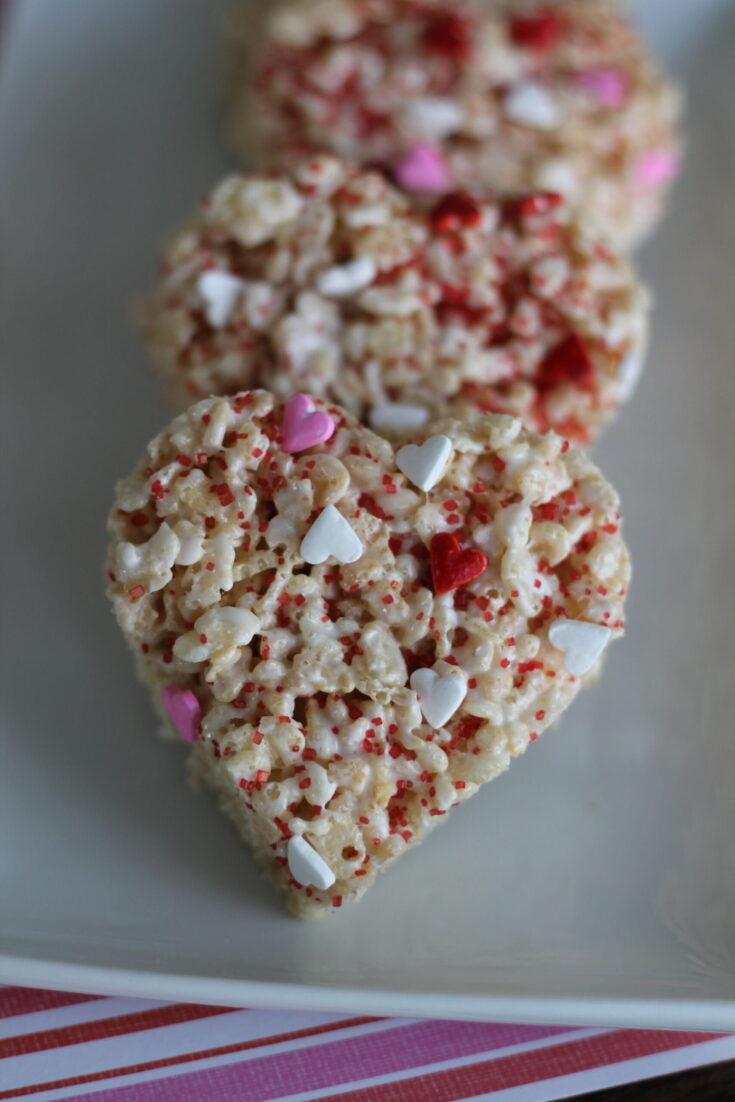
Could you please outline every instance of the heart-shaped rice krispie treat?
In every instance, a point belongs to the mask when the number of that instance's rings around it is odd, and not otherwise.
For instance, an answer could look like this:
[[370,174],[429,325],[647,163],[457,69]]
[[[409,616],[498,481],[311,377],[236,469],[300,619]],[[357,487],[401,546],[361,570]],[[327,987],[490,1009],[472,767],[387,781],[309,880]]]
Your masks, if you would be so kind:
[[[505,193],[545,190],[563,193],[590,225],[624,248],[639,242],[659,219],[681,156],[677,127],[681,97],[656,67],[618,0],[311,0],[290,0],[270,7],[262,42],[251,59],[241,54],[233,63],[234,137],[248,163],[288,165],[306,152],[325,151],[384,166],[403,187],[422,193],[444,192],[452,188],[486,186]],[[252,10],[247,6],[234,33],[252,50]]]
[[505,201],[453,192],[427,210],[393,188],[381,174],[326,156],[311,159],[284,176],[229,176],[206,199],[198,215],[174,238],[164,257],[157,288],[143,312],[146,341],[175,409],[200,398],[262,385],[283,398],[300,390],[336,401],[388,438],[407,436],[434,418],[477,410],[514,414],[535,432],[552,428],[578,443],[589,443],[631,393],[644,355],[648,298],[625,261],[585,234],[556,195],[540,194]]
[[296,394],[283,405],[266,391],[202,401],[181,415],[152,442],[131,476],[119,484],[110,520],[109,591],[116,615],[167,727],[191,743],[192,773],[209,785],[296,915],[317,916],[361,895],[381,868],[423,838],[452,808],[498,774],[551,724],[595,673],[606,644],[621,633],[630,561],[620,531],[617,495],[587,456],[554,434],[532,435],[508,415],[471,414],[463,423],[447,420],[397,450],[337,407]]

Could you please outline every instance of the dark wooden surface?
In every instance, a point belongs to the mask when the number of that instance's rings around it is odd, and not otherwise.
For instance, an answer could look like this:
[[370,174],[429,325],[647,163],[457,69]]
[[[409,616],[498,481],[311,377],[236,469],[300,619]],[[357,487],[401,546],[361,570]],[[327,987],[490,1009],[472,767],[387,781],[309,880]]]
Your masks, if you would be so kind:
[[641,1102],[735,1102],[735,1060],[645,1081],[612,1088],[577,1097],[577,1102]]

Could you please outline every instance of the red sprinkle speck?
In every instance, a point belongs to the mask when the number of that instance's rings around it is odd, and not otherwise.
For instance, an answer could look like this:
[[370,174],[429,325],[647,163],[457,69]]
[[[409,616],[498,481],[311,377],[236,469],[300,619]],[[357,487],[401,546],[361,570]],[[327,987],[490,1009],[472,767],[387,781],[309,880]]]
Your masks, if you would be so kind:
[[471,196],[463,192],[451,192],[442,198],[433,209],[430,215],[430,224],[435,233],[455,232],[478,225],[482,216],[481,208]]
[[536,383],[540,391],[544,392],[565,384],[571,384],[583,389],[590,389],[594,381],[594,368],[587,346],[576,333],[572,333],[549,351],[544,358],[538,370]]
[[552,49],[558,42],[562,29],[562,23],[560,17],[554,12],[547,9],[543,9],[534,14],[525,16],[521,15],[512,18],[510,25],[510,35],[515,44],[531,50],[543,51]]
[[427,50],[442,55],[459,62],[469,60],[472,54],[472,46],[471,29],[466,18],[457,12],[449,12],[445,14],[440,14],[429,20],[423,33],[423,43]]

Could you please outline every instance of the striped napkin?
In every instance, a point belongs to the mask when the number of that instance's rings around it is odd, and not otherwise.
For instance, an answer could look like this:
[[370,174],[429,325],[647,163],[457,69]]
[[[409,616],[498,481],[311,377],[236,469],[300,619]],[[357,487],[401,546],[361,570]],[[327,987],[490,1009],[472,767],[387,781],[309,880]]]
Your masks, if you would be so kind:
[[621,1030],[404,1019],[388,1019],[298,1012],[243,1009],[0,987],[0,1099],[87,1099],[91,1102],[422,1102],[444,1102],[490,1098],[495,1102],[542,1102],[735,1057],[735,1035],[664,1031]]

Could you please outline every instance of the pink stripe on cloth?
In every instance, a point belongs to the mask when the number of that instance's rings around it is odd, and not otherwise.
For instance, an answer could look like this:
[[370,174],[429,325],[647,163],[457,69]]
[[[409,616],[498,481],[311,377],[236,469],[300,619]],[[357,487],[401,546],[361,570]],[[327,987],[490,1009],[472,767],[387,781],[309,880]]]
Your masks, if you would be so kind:
[[166,1078],[67,1097],[66,1102],[178,1102],[232,1102],[236,1099],[260,1102],[294,1092],[333,1088],[356,1080],[391,1073],[545,1038],[569,1032],[568,1027],[534,1026],[461,1022],[426,1021],[413,1025],[374,1030],[367,1034],[184,1074],[176,1074]]

